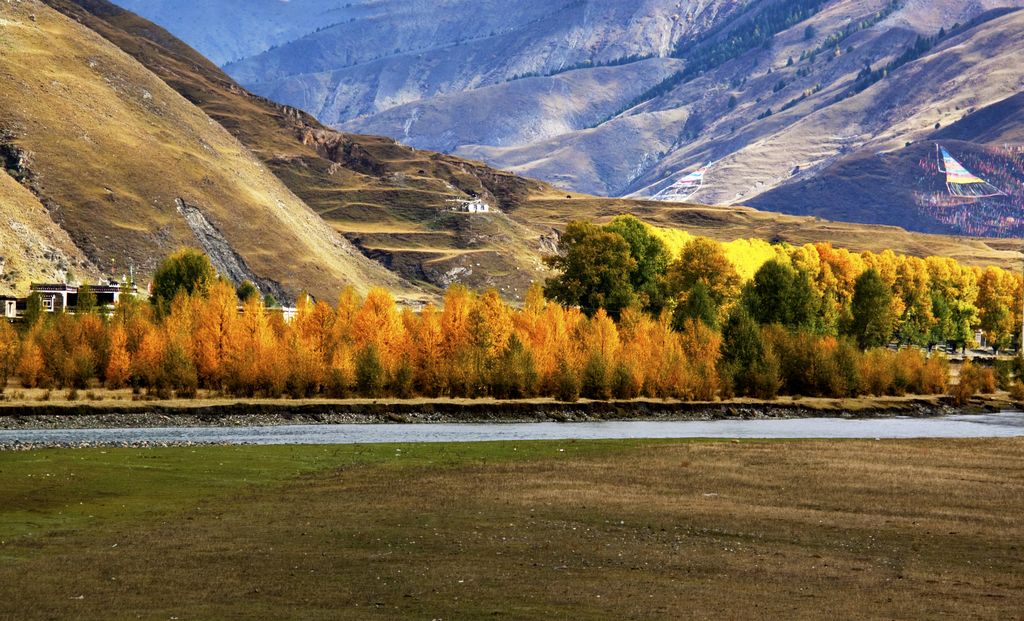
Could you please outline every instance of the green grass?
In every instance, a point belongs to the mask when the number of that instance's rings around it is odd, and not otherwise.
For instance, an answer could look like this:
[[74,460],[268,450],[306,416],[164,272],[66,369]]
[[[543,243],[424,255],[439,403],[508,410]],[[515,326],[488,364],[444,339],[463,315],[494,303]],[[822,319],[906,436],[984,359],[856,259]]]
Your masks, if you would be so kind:
[[68,618],[535,619],[822,618],[1014,618],[1024,606],[1024,534],[1019,519],[1024,507],[1024,439],[1000,440],[826,441],[679,441],[519,442],[401,445],[50,450],[0,455],[0,618]]
[[561,442],[341,445],[325,447],[293,446],[209,446],[144,449],[113,448],[70,450],[47,449],[29,452],[0,452],[0,539],[7,540],[22,536],[35,537],[82,529],[109,522],[131,522],[178,509],[201,500],[247,487],[281,483],[318,471],[376,465],[389,468],[433,466],[439,467],[517,459],[577,456],[627,448],[622,442]]

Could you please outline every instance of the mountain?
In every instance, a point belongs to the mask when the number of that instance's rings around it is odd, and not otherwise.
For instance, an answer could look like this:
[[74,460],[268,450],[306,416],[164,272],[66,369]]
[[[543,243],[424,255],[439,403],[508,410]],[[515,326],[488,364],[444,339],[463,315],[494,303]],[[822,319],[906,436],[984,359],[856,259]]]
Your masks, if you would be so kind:
[[[520,299],[528,286],[548,275],[541,258],[555,250],[559,232],[572,218],[604,220],[632,212],[652,223],[726,240],[752,236],[795,243],[829,240],[856,250],[892,249],[918,255],[941,253],[975,264],[1013,265],[1021,256],[1015,243],[911,234],[901,229],[838,223],[810,217],[783,216],[742,207],[718,207],[596,197],[564,190],[454,156],[407,147],[391,139],[333,131],[305,113],[249,93],[203,56],[157,25],[101,0],[25,0],[0,6],[4,26],[0,72],[11,87],[0,93],[0,155],[8,172],[0,182],[0,212],[11,228],[0,227],[4,255],[0,261],[0,293],[24,288],[30,279],[118,275],[131,266],[144,275],[168,252],[182,244],[204,247],[213,257],[219,269],[236,280],[253,277],[265,290],[287,298],[303,290],[331,299],[348,283],[363,291],[374,284],[390,288],[401,300],[424,300],[455,281],[476,288],[495,286],[510,300]],[[488,203],[487,213],[467,213],[458,205]]]
[[[925,140],[886,152],[856,151],[831,163],[813,177],[787,183],[754,198],[750,205],[767,210],[785,210],[802,214],[835,217],[849,221],[905,226],[937,233],[964,233],[997,237],[1020,236],[1024,231],[1024,149],[1019,146],[1024,138],[1024,94],[1018,94],[981,109],[968,111],[960,121],[932,132]],[[949,198],[944,175],[939,168],[940,148],[945,149],[970,170],[980,174],[1006,195],[983,199],[959,200]]]
[[304,289],[323,297],[335,297],[347,283],[365,291],[371,285],[392,286],[399,295],[419,295],[414,288],[362,254],[321,219],[230,133],[131,57],[93,31],[38,2],[1,3],[0,68],[4,88],[0,90],[0,148],[9,171],[0,188],[17,240],[3,246],[6,254],[20,246],[18,276],[2,283],[7,290],[27,285],[27,279],[69,270],[81,276],[125,274],[131,267],[143,275],[153,270],[160,258],[182,245],[200,246],[209,253],[220,271],[235,280],[252,279],[264,291],[286,300]]
[[[580,192],[605,196],[655,197],[701,164],[713,163],[698,200],[706,203],[767,205],[794,213],[817,213],[830,218],[850,218],[853,197],[835,210],[807,201],[788,204],[758,197],[786,184],[811,183],[826,169],[847,156],[867,160],[881,153],[896,154],[908,143],[920,143],[935,131],[1024,90],[1024,16],[1022,0],[711,0],[684,4],[671,0],[624,3],[611,0],[523,1],[510,11],[504,2],[457,0],[425,3],[403,0],[349,2],[314,27],[309,19],[328,10],[330,3],[293,4],[277,17],[296,31],[260,51],[225,64],[225,70],[253,91],[311,112],[334,127],[389,136],[419,148],[445,151]],[[178,21],[177,3],[148,0],[122,0],[202,49],[217,23],[230,22],[240,10],[228,1],[210,25],[200,20]],[[852,214],[857,221],[894,223],[924,231],[965,233],[995,228],[977,224],[949,225],[923,212],[913,200]],[[248,45],[262,36],[238,28],[233,38]],[[910,168],[893,171],[900,177],[916,174],[917,161]]]

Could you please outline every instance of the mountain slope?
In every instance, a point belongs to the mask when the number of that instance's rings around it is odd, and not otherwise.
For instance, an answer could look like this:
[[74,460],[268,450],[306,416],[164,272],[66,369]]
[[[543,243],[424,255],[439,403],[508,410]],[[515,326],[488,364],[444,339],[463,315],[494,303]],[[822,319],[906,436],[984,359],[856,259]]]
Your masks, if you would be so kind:
[[511,299],[523,295],[530,283],[541,279],[547,274],[540,255],[551,248],[550,229],[538,230],[509,218],[499,211],[471,216],[453,211],[454,201],[480,199],[499,209],[509,209],[532,193],[552,191],[545,185],[488,168],[482,164],[402,146],[387,138],[342,134],[325,128],[313,117],[246,92],[202,56],[159,27],[102,0],[46,0],[49,5],[96,31],[144,64],[167,83],[233,134],[296,194],[321,215],[330,226],[357,244],[365,254],[405,277],[439,288],[457,281],[478,288],[496,286]]
[[1024,91],[1015,95],[970,113],[960,120],[932,134],[931,140],[956,140],[995,145],[1024,143]]
[[[511,10],[496,1],[447,0],[433,4],[386,0],[349,3],[318,28],[226,66],[230,73],[255,91],[310,111],[349,131],[381,133],[423,148],[438,149],[588,194],[653,197],[702,164],[714,162],[704,190],[694,198],[707,203],[745,203],[784,184],[812,180],[835,161],[854,153],[894,152],[961,118],[968,111],[990,106],[1024,90],[1024,20],[1021,0],[712,0],[682,5],[674,0],[559,2],[524,1]],[[911,203],[901,203],[902,225],[928,230],[971,231],[916,217]],[[173,21],[170,3],[150,0],[124,0],[161,22]],[[180,35],[202,46],[210,31],[202,22],[176,24]],[[832,212],[813,204],[795,204],[790,211],[846,218],[846,208]],[[1019,122],[1007,122],[1006,141],[1018,134]],[[226,2],[224,19],[231,18],[234,4]],[[239,31],[234,38],[245,42],[250,35]]]
[[9,175],[0,173],[0,218],[5,226],[0,226],[0,244],[3,254],[0,258],[0,295],[12,295],[23,292],[23,283],[62,281],[70,274],[90,280],[100,277],[100,270],[88,260],[67,235],[51,218],[46,209],[30,191]]
[[[306,114],[249,94],[203,57],[157,26],[101,0],[47,0],[49,4],[123,49],[227,130],[330,225],[356,243],[363,252],[404,275],[431,286],[442,287],[456,281],[475,287],[498,286],[508,299],[519,299],[529,284],[547,275],[540,258],[553,251],[559,230],[572,218],[605,219],[631,211],[658,225],[677,227],[723,240],[754,236],[797,243],[826,240],[858,250],[881,250],[888,247],[913,254],[945,253],[975,264],[1008,265],[1020,260],[1018,248],[986,241],[913,235],[901,230],[832,223],[812,218],[784,217],[743,208],[674,205],[654,202],[598,198],[560,191],[544,184],[491,169],[477,162],[405,147],[385,138],[340,133],[328,129]],[[485,214],[452,212],[450,200],[466,200],[473,196],[481,197],[500,210]]]
[[235,279],[252,278],[265,291],[287,298],[304,289],[325,297],[335,296],[346,283],[363,290],[376,283],[390,286],[401,292],[412,292],[392,274],[366,258],[334,232],[231,135],[141,65],[89,29],[33,0],[0,5],[4,25],[0,69],[5,88],[0,90],[0,121],[10,148],[23,154],[23,181],[73,243],[67,255],[81,254],[105,272],[123,273],[131,265],[142,274],[153,269],[159,258],[181,245],[203,246],[223,271]]

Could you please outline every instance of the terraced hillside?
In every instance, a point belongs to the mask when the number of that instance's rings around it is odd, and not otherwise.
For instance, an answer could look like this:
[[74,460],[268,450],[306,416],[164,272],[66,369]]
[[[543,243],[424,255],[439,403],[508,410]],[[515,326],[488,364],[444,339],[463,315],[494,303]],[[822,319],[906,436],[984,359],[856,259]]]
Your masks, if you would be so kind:
[[334,297],[348,283],[362,290],[380,283],[403,295],[417,295],[414,289],[366,257],[330,228],[232,135],[140,64],[93,31],[34,0],[0,4],[3,23],[0,60],[0,122],[7,152],[19,153],[19,179],[71,241],[60,245],[70,262],[92,264],[84,270],[120,274],[133,267],[142,275],[153,269],[158,259],[181,245],[200,246],[209,253],[221,271],[236,280],[251,278],[265,291],[285,300],[305,289],[319,296]]

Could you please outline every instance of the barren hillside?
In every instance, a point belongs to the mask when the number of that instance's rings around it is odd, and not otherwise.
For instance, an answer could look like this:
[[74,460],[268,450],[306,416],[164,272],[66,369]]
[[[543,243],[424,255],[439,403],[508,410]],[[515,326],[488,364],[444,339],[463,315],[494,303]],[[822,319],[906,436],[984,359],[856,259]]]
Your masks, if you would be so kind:
[[[348,283],[362,290],[379,283],[409,294],[413,291],[387,270],[362,255],[328,226],[234,137],[136,61],[92,31],[34,0],[0,4],[3,25],[0,70],[5,88],[0,89],[0,120],[6,151],[20,153],[20,189],[10,188],[25,202],[27,189],[69,239],[59,263],[91,264],[105,273],[122,273],[132,265],[142,275],[153,269],[158,259],[181,245],[200,246],[210,254],[221,271],[234,279],[252,278],[265,291],[286,299],[305,289],[319,296],[333,297]],[[15,284],[26,287],[27,277]]]

